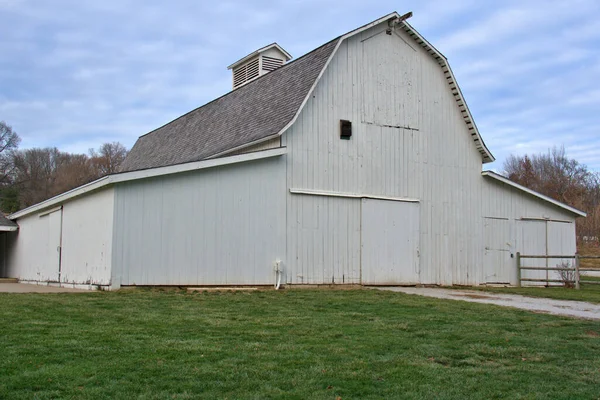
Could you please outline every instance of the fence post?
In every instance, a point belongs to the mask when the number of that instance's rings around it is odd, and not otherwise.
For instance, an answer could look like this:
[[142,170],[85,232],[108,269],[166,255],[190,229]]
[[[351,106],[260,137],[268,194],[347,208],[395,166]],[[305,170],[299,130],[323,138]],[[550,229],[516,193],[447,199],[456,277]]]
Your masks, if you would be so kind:
[[576,289],[580,289],[580,273],[579,271],[580,267],[580,263],[579,254],[576,254],[575,257],[575,287]]
[[517,287],[521,287],[521,256],[520,252],[517,252],[516,255],[517,273]]

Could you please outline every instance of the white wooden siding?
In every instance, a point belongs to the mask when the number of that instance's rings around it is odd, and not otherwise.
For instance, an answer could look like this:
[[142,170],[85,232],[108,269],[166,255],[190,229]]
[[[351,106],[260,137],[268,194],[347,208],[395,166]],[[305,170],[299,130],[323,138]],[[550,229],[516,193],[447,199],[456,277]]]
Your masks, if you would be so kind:
[[5,233],[0,233],[0,278],[8,277],[7,276],[7,255],[6,253],[7,249],[6,245],[7,239],[7,234]]
[[110,285],[112,248],[114,196],[114,190],[111,186],[88,196],[82,196],[75,201],[66,203],[63,209],[62,236],[62,242],[61,283],[100,285]]
[[[574,255],[576,251],[576,242],[575,223],[552,221],[547,221],[548,255]],[[553,267],[562,266],[563,263],[569,267],[573,267],[575,260],[571,259],[555,258],[548,259],[548,266]],[[560,279],[560,274],[556,271],[554,271],[549,274],[551,279]]]
[[[408,46],[412,40],[402,34],[385,35],[383,24],[351,38],[341,44],[296,122],[282,137],[282,145],[288,147],[287,186],[292,188],[413,198],[420,199],[421,283],[456,284],[479,283],[483,253],[480,194],[481,190],[481,154],[477,151],[441,68],[434,59],[421,48]],[[293,194],[288,194],[288,220],[295,218],[303,220],[303,212]],[[352,139],[343,141],[339,138],[339,119],[352,121]],[[308,264],[301,260],[289,259],[294,276]],[[288,231],[288,249],[299,248],[298,237]],[[397,124],[406,128],[383,126]],[[335,231],[341,231],[342,227],[331,227]]]
[[419,203],[403,202],[383,200],[362,199],[361,264],[361,283],[366,284],[391,285],[400,283],[405,284],[418,284],[420,280],[419,249]]
[[8,276],[25,281],[40,282],[59,282],[59,255],[60,257],[60,284],[80,285],[101,285],[105,286],[110,284],[110,261],[111,257],[114,192],[112,188],[105,188],[100,191],[72,199],[51,212],[47,211],[29,215],[18,220],[20,228],[17,234],[11,235],[10,243]]
[[51,213],[41,214],[34,214],[18,221],[20,228],[17,235],[13,235],[9,248],[9,261],[8,276],[14,278],[30,281],[58,282],[59,266],[60,224],[60,218],[62,211],[59,209]]
[[516,278],[515,259],[516,254],[515,237],[512,231],[514,227],[514,223],[507,218],[503,219],[495,218],[483,218],[484,230],[484,252],[483,265],[484,281],[487,283],[507,283],[514,282]]
[[287,220],[288,253],[287,265],[286,282],[294,284],[329,284],[334,283],[347,284],[360,283],[360,220],[361,200],[354,198],[333,197],[298,194],[292,194],[289,199],[289,205],[293,211],[288,213]]
[[[503,266],[498,265],[494,268],[508,268],[510,271],[497,271],[498,274],[510,276],[510,284],[517,284],[516,257],[516,251],[528,255],[544,255],[548,254],[565,255],[574,255],[576,251],[575,237],[575,218],[574,214],[501,182],[496,180],[484,177],[481,200],[483,204],[483,212],[486,217],[506,219],[507,229],[495,233],[497,242],[515,243],[511,251],[513,255],[512,261],[507,263]],[[523,259],[523,266],[553,266],[565,260]],[[537,279],[546,278],[546,271],[523,270],[522,278],[532,278]],[[548,273],[550,279],[557,279],[556,273]]]
[[124,183],[116,186],[115,229],[113,261],[113,280],[124,285],[235,285],[274,284],[273,261],[281,259],[285,270],[285,164],[281,158],[275,158],[207,169],[199,171]]
[[[501,217],[511,220],[504,232],[511,232],[504,242],[498,236],[497,243],[515,241],[515,219],[523,217],[551,217],[573,222],[574,215],[510,187],[500,187],[481,176],[482,160],[440,66],[422,47],[412,45],[412,39],[401,32],[390,35],[385,34],[386,25],[382,24],[343,41],[294,125],[282,137],[282,145],[288,147],[287,168],[287,188],[412,198],[420,200],[420,281],[426,284],[477,284],[486,282],[485,261],[484,217]],[[322,253],[322,260],[334,260],[328,249],[320,250],[320,244],[307,243],[296,229],[288,229],[288,254],[303,248],[304,257],[289,258],[291,276],[324,276],[322,284],[331,281],[321,271],[332,267],[318,262],[312,271],[313,252]],[[288,221],[303,220],[314,212],[314,207],[306,207],[305,202],[318,200],[299,199],[293,194],[287,194]],[[509,256],[495,258],[504,265],[495,267],[502,280],[509,276],[516,278],[516,267]],[[352,138],[344,141],[339,139],[339,123],[341,119],[352,121]],[[345,220],[333,219],[327,229],[334,232],[344,231]],[[510,273],[501,269],[511,267]]]

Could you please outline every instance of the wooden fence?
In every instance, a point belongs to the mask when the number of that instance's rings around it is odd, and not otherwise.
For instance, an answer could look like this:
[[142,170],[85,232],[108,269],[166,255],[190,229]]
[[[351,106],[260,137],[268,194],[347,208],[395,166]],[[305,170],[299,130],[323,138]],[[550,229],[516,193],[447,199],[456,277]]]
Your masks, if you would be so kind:
[[[600,281],[588,280],[581,280],[581,272],[592,271],[600,271],[599,269],[587,268],[580,268],[580,260],[585,259],[600,259],[600,256],[588,256],[572,255],[568,256],[562,255],[523,255],[518,251],[516,255],[517,267],[517,286],[520,287],[522,282],[545,282],[546,284],[555,283],[572,284],[575,289],[580,289],[580,283],[589,284],[600,284]],[[546,267],[534,266],[523,266],[521,262],[525,259],[570,259],[574,260],[574,266],[570,267],[561,267],[557,266],[553,267],[545,266]],[[546,271],[569,272],[573,272],[572,279],[568,279],[567,275],[562,275],[563,278],[559,279],[550,279],[522,278],[522,270]]]

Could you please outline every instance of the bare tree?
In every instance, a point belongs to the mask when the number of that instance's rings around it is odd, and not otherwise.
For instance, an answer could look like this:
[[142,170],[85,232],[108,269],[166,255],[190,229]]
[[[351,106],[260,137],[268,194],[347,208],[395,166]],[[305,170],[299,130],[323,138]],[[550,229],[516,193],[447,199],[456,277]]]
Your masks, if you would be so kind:
[[20,142],[20,139],[17,133],[13,131],[12,127],[8,125],[3,121],[0,121],[0,185],[10,184],[10,175],[12,171],[11,152],[17,148]]
[[122,163],[127,155],[128,151],[120,142],[113,142],[111,143],[103,143],[98,150],[90,149],[89,153],[91,161],[97,172],[98,177],[118,172]]
[[21,206],[26,207],[44,200],[96,179],[96,173],[87,156],[83,154],[71,154],[60,151],[56,148],[35,148],[14,152],[13,161],[15,172],[15,183],[19,189]]
[[586,166],[567,156],[564,147],[554,147],[546,153],[520,156],[510,155],[504,163],[504,174],[510,179],[529,188],[562,202],[571,205],[588,213],[588,218],[577,218],[577,230],[579,238],[588,237],[597,238],[600,234],[600,176],[596,173],[589,171]]

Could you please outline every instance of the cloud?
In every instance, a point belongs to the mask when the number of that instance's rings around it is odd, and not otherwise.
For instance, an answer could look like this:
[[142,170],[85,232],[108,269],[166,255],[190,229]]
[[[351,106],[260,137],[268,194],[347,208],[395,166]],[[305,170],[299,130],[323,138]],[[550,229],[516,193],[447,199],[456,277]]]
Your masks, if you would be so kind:
[[597,0],[549,1],[536,0],[499,2],[427,0],[398,3],[388,0],[373,3],[355,0],[258,1],[251,3],[227,1],[213,3],[184,0],[169,3],[153,0],[109,0],[98,2],[0,0],[0,23],[3,28],[0,51],[0,120],[7,120],[23,138],[22,146],[56,146],[65,150],[83,152],[104,142],[118,140],[131,147],[137,137],[229,91],[231,81],[227,65],[261,46],[276,41],[297,57],[335,37],[395,10],[401,13],[415,11],[410,23],[448,57],[485,141],[498,160],[490,167],[501,169],[503,159],[511,153],[542,152],[551,146],[564,144],[568,154],[600,171],[600,136],[597,128],[600,124],[600,89],[597,78],[600,72],[600,4]]

